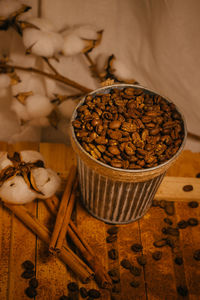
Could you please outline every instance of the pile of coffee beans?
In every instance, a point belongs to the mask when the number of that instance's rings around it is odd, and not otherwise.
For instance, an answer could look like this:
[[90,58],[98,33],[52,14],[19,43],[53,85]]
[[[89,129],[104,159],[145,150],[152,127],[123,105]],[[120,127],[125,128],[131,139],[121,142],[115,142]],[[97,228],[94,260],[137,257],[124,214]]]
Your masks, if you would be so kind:
[[143,169],[154,167],[170,159],[179,149],[183,141],[184,135],[184,127],[182,118],[174,105],[155,93],[135,87],[130,87],[121,89],[114,88],[107,91],[107,93],[100,93],[86,96],[84,103],[77,108],[77,114],[76,118],[72,123],[75,133],[77,139],[83,148],[94,158],[113,167],[127,169]]
[[27,260],[22,263],[22,267],[24,268],[23,274],[22,272],[21,277],[25,279],[29,279],[29,285],[25,290],[25,294],[30,298],[35,298],[33,297],[37,296],[37,292],[36,288],[38,287],[38,281],[35,277],[35,273],[34,266],[33,262],[29,260]]
[[69,293],[68,295],[63,295],[58,299],[61,300],[69,300],[78,299],[78,295],[80,294],[81,298],[92,299],[97,299],[101,297],[101,295],[100,291],[93,288],[91,289],[86,289],[85,287],[81,287],[79,290],[78,284],[75,282],[69,282],[67,285],[67,286]]

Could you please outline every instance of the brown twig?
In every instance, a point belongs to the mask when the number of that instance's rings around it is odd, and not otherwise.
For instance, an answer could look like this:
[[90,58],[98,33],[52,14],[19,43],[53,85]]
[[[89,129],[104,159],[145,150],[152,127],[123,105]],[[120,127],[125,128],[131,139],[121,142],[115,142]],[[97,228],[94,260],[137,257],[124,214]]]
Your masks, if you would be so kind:
[[45,62],[49,67],[55,74],[60,74],[58,72],[53,66],[50,61],[47,57],[42,57]]
[[54,74],[48,73],[38,69],[30,67],[25,67],[14,65],[4,64],[0,64],[0,69],[4,69],[5,70],[9,68],[13,68],[16,70],[21,70],[27,72],[31,72],[39,74],[44,76],[55,80],[70,86],[80,90],[86,93],[92,92],[90,91],[92,90],[88,88],[83,86],[76,82],[68,78],[63,76],[60,74]]
[[91,69],[93,74],[94,74],[96,78],[98,78],[101,83],[102,79],[96,67],[96,66],[90,56],[88,52],[85,52],[84,55],[88,62],[89,62],[90,66]]

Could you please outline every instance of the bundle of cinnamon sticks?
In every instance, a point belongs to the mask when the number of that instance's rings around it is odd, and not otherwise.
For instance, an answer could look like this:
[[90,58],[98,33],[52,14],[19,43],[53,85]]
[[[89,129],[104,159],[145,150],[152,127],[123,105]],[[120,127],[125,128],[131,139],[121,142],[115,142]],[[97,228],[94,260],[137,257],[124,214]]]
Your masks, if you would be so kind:
[[[3,204],[10,209],[21,221],[43,241],[49,246],[49,251],[60,258],[65,264],[69,266],[74,273],[79,277],[82,282],[86,283],[94,278],[100,287],[110,289],[111,287],[111,280],[106,270],[91,248],[81,235],[71,218],[76,196],[76,192],[78,183],[76,166],[72,166],[61,201],[55,195],[52,197],[45,200],[45,204],[52,215],[56,217],[54,228],[52,233],[42,224],[22,205],[13,205],[6,203]],[[84,261],[77,256],[68,246],[66,242],[66,234],[68,234],[78,250],[82,255]]]

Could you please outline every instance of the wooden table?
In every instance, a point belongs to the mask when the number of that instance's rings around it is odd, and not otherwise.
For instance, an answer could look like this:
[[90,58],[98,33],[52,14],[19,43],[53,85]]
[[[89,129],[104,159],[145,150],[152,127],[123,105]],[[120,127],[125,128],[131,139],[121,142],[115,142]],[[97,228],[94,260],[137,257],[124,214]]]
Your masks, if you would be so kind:
[[[130,300],[135,299],[146,299],[150,300],[159,299],[183,299],[177,292],[177,286],[182,285],[187,286],[189,294],[185,299],[195,300],[200,299],[200,262],[193,259],[193,251],[200,248],[200,225],[179,230],[180,234],[177,239],[175,248],[165,247],[161,249],[163,256],[159,262],[152,259],[152,252],[158,249],[153,246],[153,242],[163,236],[161,229],[166,225],[163,220],[167,216],[164,210],[159,207],[152,207],[142,219],[131,224],[119,226],[118,240],[110,244],[106,243],[107,230],[110,226],[96,219],[87,213],[78,200],[75,213],[76,224],[85,238],[95,251],[107,269],[116,268],[120,273],[120,283],[115,284],[115,292],[112,292],[112,298],[108,291],[101,290],[101,299],[107,300],[114,299]],[[27,259],[35,262],[36,276],[39,282],[37,300],[57,300],[63,294],[67,295],[67,284],[71,281],[76,281],[79,285],[88,288],[98,288],[94,281],[83,285],[70,270],[57,259],[49,254],[47,247],[16,218],[11,212],[0,205],[0,300],[19,300],[28,299],[24,292],[28,284],[28,280],[21,277],[23,270],[21,263]],[[61,144],[51,144],[19,143],[11,146],[4,143],[0,143],[0,150],[14,150],[31,149],[38,150],[44,155],[47,165],[59,173],[63,180],[62,190],[70,167],[75,158],[72,149]],[[176,163],[169,169],[168,176],[178,176],[195,177],[200,170],[200,153],[193,153],[189,151],[184,151]],[[143,252],[147,257],[147,264],[143,267],[141,276],[135,277],[127,270],[121,267],[120,261],[126,257],[134,264],[138,266],[136,259],[137,255],[131,249],[132,243],[143,243]],[[194,209],[189,207],[187,202],[174,201],[175,215],[170,217],[175,226],[180,219],[199,218],[200,212],[200,207]],[[26,206],[43,223],[52,228],[51,217],[42,201],[36,201]],[[111,247],[117,249],[120,257],[116,260],[108,259],[108,251]],[[181,266],[173,263],[176,255],[182,256],[184,262]],[[129,283],[135,279],[140,282],[140,286],[136,288],[131,287]]]

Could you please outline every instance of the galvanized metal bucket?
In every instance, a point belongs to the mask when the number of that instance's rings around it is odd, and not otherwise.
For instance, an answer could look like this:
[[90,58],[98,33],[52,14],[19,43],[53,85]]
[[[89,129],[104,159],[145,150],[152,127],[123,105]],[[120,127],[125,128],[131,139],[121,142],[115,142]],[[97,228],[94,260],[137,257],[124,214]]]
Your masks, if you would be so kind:
[[[72,146],[76,154],[77,158],[79,181],[83,204],[90,214],[99,219],[107,223],[118,224],[125,224],[135,221],[145,215],[152,203],[155,194],[164,177],[167,170],[180,154],[183,149],[185,142],[187,133],[185,121],[183,116],[179,109],[176,108],[181,115],[183,120],[185,136],[180,148],[172,158],[165,162],[155,167],[146,169],[132,170],[114,168],[95,159],[91,156],[82,148],[77,139],[74,132],[73,126],[71,124],[71,140]],[[138,85],[122,84],[118,84],[101,88],[90,93],[93,95],[97,93],[106,93],[113,88],[118,88],[122,89],[126,87],[130,87],[141,88],[152,93],[153,91]],[[72,117],[71,122],[76,119],[76,110],[75,110]],[[76,109],[84,102],[84,98],[79,104]],[[167,101],[171,102],[168,98]]]

